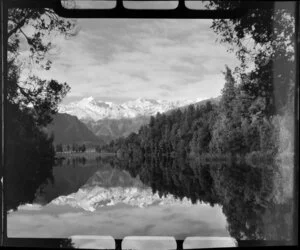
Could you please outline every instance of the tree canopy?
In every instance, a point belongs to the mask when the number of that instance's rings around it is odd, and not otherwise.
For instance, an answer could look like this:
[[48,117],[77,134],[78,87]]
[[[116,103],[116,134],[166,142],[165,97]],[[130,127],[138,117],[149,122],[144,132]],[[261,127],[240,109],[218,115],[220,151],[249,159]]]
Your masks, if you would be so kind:
[[[251,96],[255,97],[260,102],[265,103],[261,108],[266,115],[272,115],[282,113],[284,108],[291,99],[289,98],[294,88],[295,82],[295,65],[294,61],[295,45],[295,17],[293,8],[289,8],[291,4],[268,2],[264,8],[255,7],[249,8],[246,14],[239,18],[233,19],[214,19],[211,27],[218,35],[218,41],[228,46],[228,50],[235,53],[241,64],[237,71],[242,81],[243,89]],[[243,4],[243,1],[229,1],[211,0],[207,6],[222,9],[234,8]]]
[[[43,128],[52,121],[52,116],[57,112],[57,106],[70,89],[67,83],[60,83],[54,79],[49,80],[40,78],[32,73],[28,74],[26,70],[35,67],[41,71],[50,69],[52,63],[48,56],[49,53],[54,46],[51,42],[51,38],[57,35],[62,35],[68,37],[76,35],[75,22],[59,18],[51,9],[9,9],[8,16],[8,71],[7,122],[6,150],[7,154],[6,162],[7,182],[7,210],[12,209],[16,209],[20,204],[34,201],[36,190],[44,183],[48,180],[52,180],[52,171],[55,153],[53,145],[53,138],[44,132]],[[24,54],[29,55],[29,60],[23,61],[19,58]]]
[[[61,18],[51,9],[25,9],[11,8],[8,13],[8,99],[10,103],[15,103],[22,109],[26,109],[29,107],[38,125],[46,126],[51,120],[51,115],[57,112],[57,104],[60,102],[70,89],[68,83],[59,83],[56,79],[48,80],[42,79],[31,73],[29,74],[24,71],[34,67],[40,70],[50,70],[52,62],[47,55],[52,51],[55,46],[51,41],[56,35],[62,35],[68,38],[76,35],[78,29],[76,29],[76,22],[74,21]],[[29,60],[21,60],[21,55],[25,53]],[[22,74],[22,80],[20,77]]]

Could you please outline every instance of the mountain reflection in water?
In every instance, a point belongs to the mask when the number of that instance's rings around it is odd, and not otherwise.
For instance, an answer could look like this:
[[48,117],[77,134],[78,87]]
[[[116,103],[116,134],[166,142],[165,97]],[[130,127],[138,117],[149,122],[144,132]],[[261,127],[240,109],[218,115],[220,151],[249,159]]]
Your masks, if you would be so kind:
[[[37,191],[35,202],[43,207],[26,205],[20,206],[18,211],[10,212],[8,216],[8,237],[66,237],[83,234],[111,235],[116,238],[122,238],[128,235],[162,235],[173,236],[177,239],[183,239],[189,236],[199,236],[232,237],[238,240],[290,240],[292,236],[292,197],[282,197],[283,187],[278,184],[279,166],[274,163],[270,166],[252,166],[239,162],[202,164],[199,159],[168,158],[152,158],[141,161],[127,160],[122,160],[115,158],[98,158],[93,160],[75,161],[64,160],[57,166],[53,168],[54,183],[46,183]],[[32,219],[40,216],[40,220]]]
[[138,176],[144,184],[151,186],[153,192],[157,192],[160,197],[164,196],[170,193],[176,198],[183,199],[187,196],[194,204],[198,201],[204,202],[213,206],[217,204],[221,205],[228,222],[228,230],[231,236],[239,240],[290,240],[292,236],[292,196],[287,196],[284,187],[289,184],[282,182],[283,179],[281,166],[272,161],[267,164],[261,163],[255,166],[251,166],[241,161],[239,163],[233,161],[229,164],[225,162],[214,162],[202,164],[200,159],[166,158],[151,158],[142,162],[138,161],[116,161],[113,163],[115,167],[128,170],[133,177]]

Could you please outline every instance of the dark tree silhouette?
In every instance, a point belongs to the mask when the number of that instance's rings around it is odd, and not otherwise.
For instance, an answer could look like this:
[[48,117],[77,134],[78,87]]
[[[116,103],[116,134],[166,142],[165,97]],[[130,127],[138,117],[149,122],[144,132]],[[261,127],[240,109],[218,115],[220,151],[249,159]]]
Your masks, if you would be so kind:
[[[237,70],[245,78],[249,78],[250,81],[244,81],[243,88],[248,94],[264,104],[259,108],[263,113],[268,116],[284,112],[284,108],[291,100],[291,96],[293,92],[295,83],[295,62],[294,58],[295,48],[295,14],[293,8],[291,8],[291,3],[283,6],[279,3],[270,2],[265,4],[266,8],[253,7],[251,6],[245,15],[237,19],[217,19],[213,21],[212,28],[219,36],[220,42],[230,46],[230,51],[235,52],[236,56],[241,62],[241,67]],[[213,0],[207,5],[219,9],[225,9],[238,7],[244,1],[233,1]],[[245,73],[246,69],[251,67],[252,63],[254,66],[250,73]]]
[[[34,75],[28,75],[27,79],[21,81],[20,75],[27,69],[34,65],[40,66],[41,70],[49,70],[51,66],[51,62],[46,56],[54,47],[49,40],[54,34],[67,35],[65,36],[75,35],[74,30],[75,24],[60,18],[50,9],[15,9],[9,9],[8,18],[8,84],[7,109],[8,113],[7,120],[7,135],[6,139],[7,151],[7,159],[6,163],[8,200],[7,209],[16,209],[19,204],[30,202],[34,200],[36,190],[43,182],[52,177],[52,167],[54,164],[54,157],[53,138],[49,137],[44,131],[44,127],[52,120],[52,116],[57,112],[57,106],[71,88],[65,83],[59,83],[55,80],[44,80]],[[27,47],[30,54],[29,60],[26,62],[19,60],[21,45]]]

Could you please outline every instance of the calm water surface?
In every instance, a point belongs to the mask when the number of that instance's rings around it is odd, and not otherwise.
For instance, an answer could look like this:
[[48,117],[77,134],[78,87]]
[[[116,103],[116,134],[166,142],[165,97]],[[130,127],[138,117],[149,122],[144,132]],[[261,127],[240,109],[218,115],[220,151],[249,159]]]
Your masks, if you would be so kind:
[[[253,240],[267,240],[290,239],[292,232],[292,199],[287,194],[286,187],[278,186],[278,179],[284,177],[281,168],[276,165],[269,166],[263,165],[251,166],[244,163],[202,163],[198,160],[156,158],[142,161],[127,161],[114,158],[93,159],[77,158],[71,158],[60,161],[53,169],[53,181],[48,181],[36,191],[34,204],[24,204],[19,206],[17,211],[10,211],[8,217],[8,237],[61,238],[76,237],[76,235],[92,235],[111,236],[115,238],[123,238],[127,236],[173,236],[177,239],[184,239],[189,236],[212,237],[216,239],[229,239],[227,237],[238,240],[248,239]],[[229,244],[234,245],[233,241]]]

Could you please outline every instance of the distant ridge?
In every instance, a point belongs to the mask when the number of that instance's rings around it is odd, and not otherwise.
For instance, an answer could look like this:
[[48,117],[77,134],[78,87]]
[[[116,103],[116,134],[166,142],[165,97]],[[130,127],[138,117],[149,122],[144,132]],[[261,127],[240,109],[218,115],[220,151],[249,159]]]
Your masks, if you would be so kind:
[[221,96],[217,96],[219,97],[211,98],[207,99],[199,101],[199,102],[194,103],[183,106],[170,110],[164,113],[167,115],[174,111],[174,110],[181,109],[179,110],[183,111],[189,107],[187,106],[194,105],[196,107],[204,105],[206,105],[206,103],[211,102],[211,104],[218,104],[220,102]]
[[137,132],[142,125],[148,124],[150,120],[150,116],[155,116],[158,112],[168,114],[177,109],[184,110],[190,105],[200,106],[205,104],[209,101],[215,104],[219,102],[220,97],[212,98],[199,101],[199,98],[195,101],[182,101],[172,102],[149,99],[139,99],[127,102],[121,105],[114,104],[110,102],[104,102],[96,101],[93,97],[89,97],[60,108],[60,112],[69,112],[69,114],[65,113],[58,113],[54,118],[53,124],[49,126],[49,130],[55,134],[54,143],[70,144],[74,143],[103,144],[108,143],[112,140],[122,137],[126,137],[133,132]]
[[101,143],[101,139],[94,135],[94,133],[88,129],[88,127],[75,116],[70,115],[66,114],[57,113],[57,114],[53,116],[53,122],[47,126],[47,131],[49,134],[54,133],[54,144],[60,144],[58,143],[67,144],[71,144],[75,143],[80,144],[97,144]]
[[60,105],[59,110],[60,113],[65,113],[76,116],[81,120],[86,122],[89,121],[97,122],[97,121],[105,119],[128,119],[135,118],[141,116],[148,117],[152,115],[156,115],[157,112],[163,113],[169,110],[200,101],[199,99],[193,100],[171,101],[140,98],[135,100],[126,102],[122,104],[117,104],[110,102],[97,101],[92,97],[88,97],[76,102],[73,102],[66,105]]
[[97,122],[91,121],[85,121],[86,126],[97,136],[107,143],[111,141],[120,137],[127,137],[130,133],[134,132],[138,132],[139,128],[143,125],[144,125],[148,124],[150,120],[150,116],[147,117],[143,116],[139,116],[135,118],[110,119],[104,119],[96,121]]

